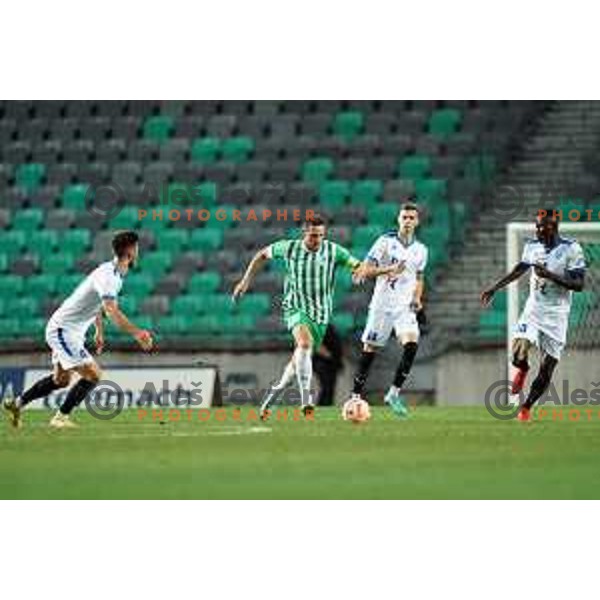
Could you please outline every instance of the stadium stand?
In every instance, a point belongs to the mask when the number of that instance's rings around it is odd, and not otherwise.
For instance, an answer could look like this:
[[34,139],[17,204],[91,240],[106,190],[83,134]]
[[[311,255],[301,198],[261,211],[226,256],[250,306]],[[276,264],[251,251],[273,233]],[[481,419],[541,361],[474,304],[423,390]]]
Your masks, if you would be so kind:
[[[316,209],[331,219],[331,236],[362,257],[379,234],[393,227],[399,203],[412,197],[425,209],[420,236],[430,248],[429,283],[437,282],[432,311],[439,323],[452,323],[453,331],[471,324],[483,338],[500,328],[500,317],[493,311],[481,323],[465,318],[472,302],[462,298],[456,271],[464,267],[468,276],[477,269],[477,256],[488,256],[480,240],[491,235],[503,253],[502,238],[481,215],[494,183],[507,176],[511,164],[549,105],[541,102],[413,101],[101,101],[25,101],[0,103],[0,312],[0,338],[4,344],[43,347],[43,321],[86,271],[108,256],[111,231],[133,227],[143,234],[140,267],[125,280],[124,305],[136,320],[157,331],[164,343],[215,348],[236,338],[249,345],[282,343],[284,329],[277,326],[280,277],[274,265],[257,278],[256,292],[232,307],[228,294],[253,250],[282,236],[295,235],[293,222],[168,220],[167,211],[180,208],[176,195],[197,188],[201,202],[193,208],[239,210]],[[345,336],[363,326],[369,294],[352,290],[349,279],[341,277],[334,321]],[[118,185],[125,206],[108,219],[88,208],[103,206],[102,186]],[[139,218],[138,210],[163,210],[163,219]],[[478,233],[470,234],[468,223],[477,218],[482,225]],[[117,343],[125,337],[113,330]]]

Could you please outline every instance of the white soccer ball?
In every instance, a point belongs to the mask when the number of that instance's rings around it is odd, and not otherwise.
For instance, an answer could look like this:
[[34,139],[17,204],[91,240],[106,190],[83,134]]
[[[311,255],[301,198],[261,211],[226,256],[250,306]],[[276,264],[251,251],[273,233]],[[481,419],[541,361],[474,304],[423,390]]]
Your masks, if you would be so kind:
[[353,422],[354,423],[360,423],[368,421],[371,415],[369,404],[364,400],[360,398],[352,397],[343,404],[342,409],[342,416],[344,420]]

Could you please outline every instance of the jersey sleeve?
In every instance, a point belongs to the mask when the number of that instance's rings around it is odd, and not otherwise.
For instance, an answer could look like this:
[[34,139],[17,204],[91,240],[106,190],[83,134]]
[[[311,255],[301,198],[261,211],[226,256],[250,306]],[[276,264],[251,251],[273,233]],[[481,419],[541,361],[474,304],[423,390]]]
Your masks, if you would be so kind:
[[586,270],[586,265],[584,253],[582,248],[579,243],[575,242],[571,244],[567,258],[566,270],[572,272],[576,271],[582,272]]
[[108,270],[103,271],[99,271],[92,275],[92,281],[94,288],[101,298],[103,300],[114,300],[117,298],[119,290],[119,279]]
[[281,259],[285,257],[292,241],[288,240],[278,240],[267,247],[266,251],[268,259]]
[[375,242],[370,249],[366,257],[366,261],[373,263],[377,266],[379,266],[385,256],[386,250],[386,241],[384,237],[379,237]]
[[355,257],[345,248],[335,243],[335,260],[336,264],[346,267],[351,270],[355,269],[359,265],[361,261]]
[[418,274],[422,274],[425,270],[427,264],[428,256],[428,249],[424,246],[423,245],[423,249],[416,271]]

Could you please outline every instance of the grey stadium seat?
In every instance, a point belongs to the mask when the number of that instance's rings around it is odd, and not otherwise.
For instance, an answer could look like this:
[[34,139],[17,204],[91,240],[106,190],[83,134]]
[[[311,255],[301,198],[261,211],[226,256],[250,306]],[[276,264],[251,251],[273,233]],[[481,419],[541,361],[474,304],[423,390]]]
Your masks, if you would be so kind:
[[62,187],[70,183],[74,180],[78,170],[77,165],[70,163],[61,163],[59,164],[51,165],[47,171],[47,180],[48,184]]
[[398,202],[403,200],[415,193],[415,187],[412,180],[405,180],[400,179],[396,180],[388,181],[384,183],[383,199],[386,203],[391,201]]
[[126,155],[126,145],[124,140],[120,139],[107,139],[109,140],[104,140],[98,143],[96,147],[96,161],[109,164],[115,164],[123,160]]
[[111,134],[113,138],[120,138],[128,141],[137,138],[139,129],[139,119],[134,116],[124,116],[122,117],[113,118],[111,128]]
[[236,170],[237,179],[241,182],[249,182],[254,183],[264,181],[268,167],[268,163],[263,160],[250,160],[250,161],[237,165]]
[[55,209],[47,212],[45,218],[44,225],[46,229],[55,230],[63,230],[71,228],[75,221],[75,215],[72,210],[64,209]]
[[215,115],[208,118],[205,125],[206,135],[224,138],[232,135],[237,125],[237,117],[233,115]]
[[366,161],[361,158],[352,158],[338,161],[335,173],[336,178],[344,180],[354,180],[362,178],[366,172]]
[[302,134],[318,136],[326,135],[329,131],[332,119],[331,115],[323,113],[317,113],[311,114],[305,116],[301,123]]
[[179,162],[184,161],[189,150],[189,139],[170,139],[172,140],[167,140],[160,145],[159,151],[160,159],[164,161]]
[[105,139],[111,130],[111,120],[107,117],[94,117],[89,119],[83,119],[79,127],[81,139],[88,139],[97,142]]

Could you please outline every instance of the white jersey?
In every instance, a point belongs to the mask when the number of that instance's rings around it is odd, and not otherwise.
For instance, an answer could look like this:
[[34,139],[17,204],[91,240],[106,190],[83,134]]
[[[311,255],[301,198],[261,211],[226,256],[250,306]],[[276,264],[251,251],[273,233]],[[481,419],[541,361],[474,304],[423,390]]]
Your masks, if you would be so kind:
[[369,309],[397,313],[408,310],[413,299],[417,281],[417,275],[423,273],[426,266],[428,253],[425,245],[413,238],[412,242],[406,246],[400,241],[397,231],[392,231],[379,237],[374,244],[367,255],[366,260],[380,266],[388,266],[400,263],[405,263],[404,271],[398,275],[381,275],[377,278]]
[[[520,321],[529,322],[544,333],[560,341],[565,341],[573,292],[547,279],[538,277],[532,268],[530,279],[530,291]],[[558,238],[558,242],[552,247],[548,247],[536,239],[528,240],[524,247],[521,262],[529,266],[542,265],[551,272],[561,276],[565,276],[569,272],[584,272],[586,267],[585,260],[582,248],[575,240],[562,238]]]
[[47,329],[64,329],[69,331],[72,335],[84,337],[87,330],[92,325],[100,311],[104,300],[111,299],[116,299],[122,287],[122,277],[114,262],[105,262],[99,266],[89,275],[84,280],[56,311],[51,317]]

